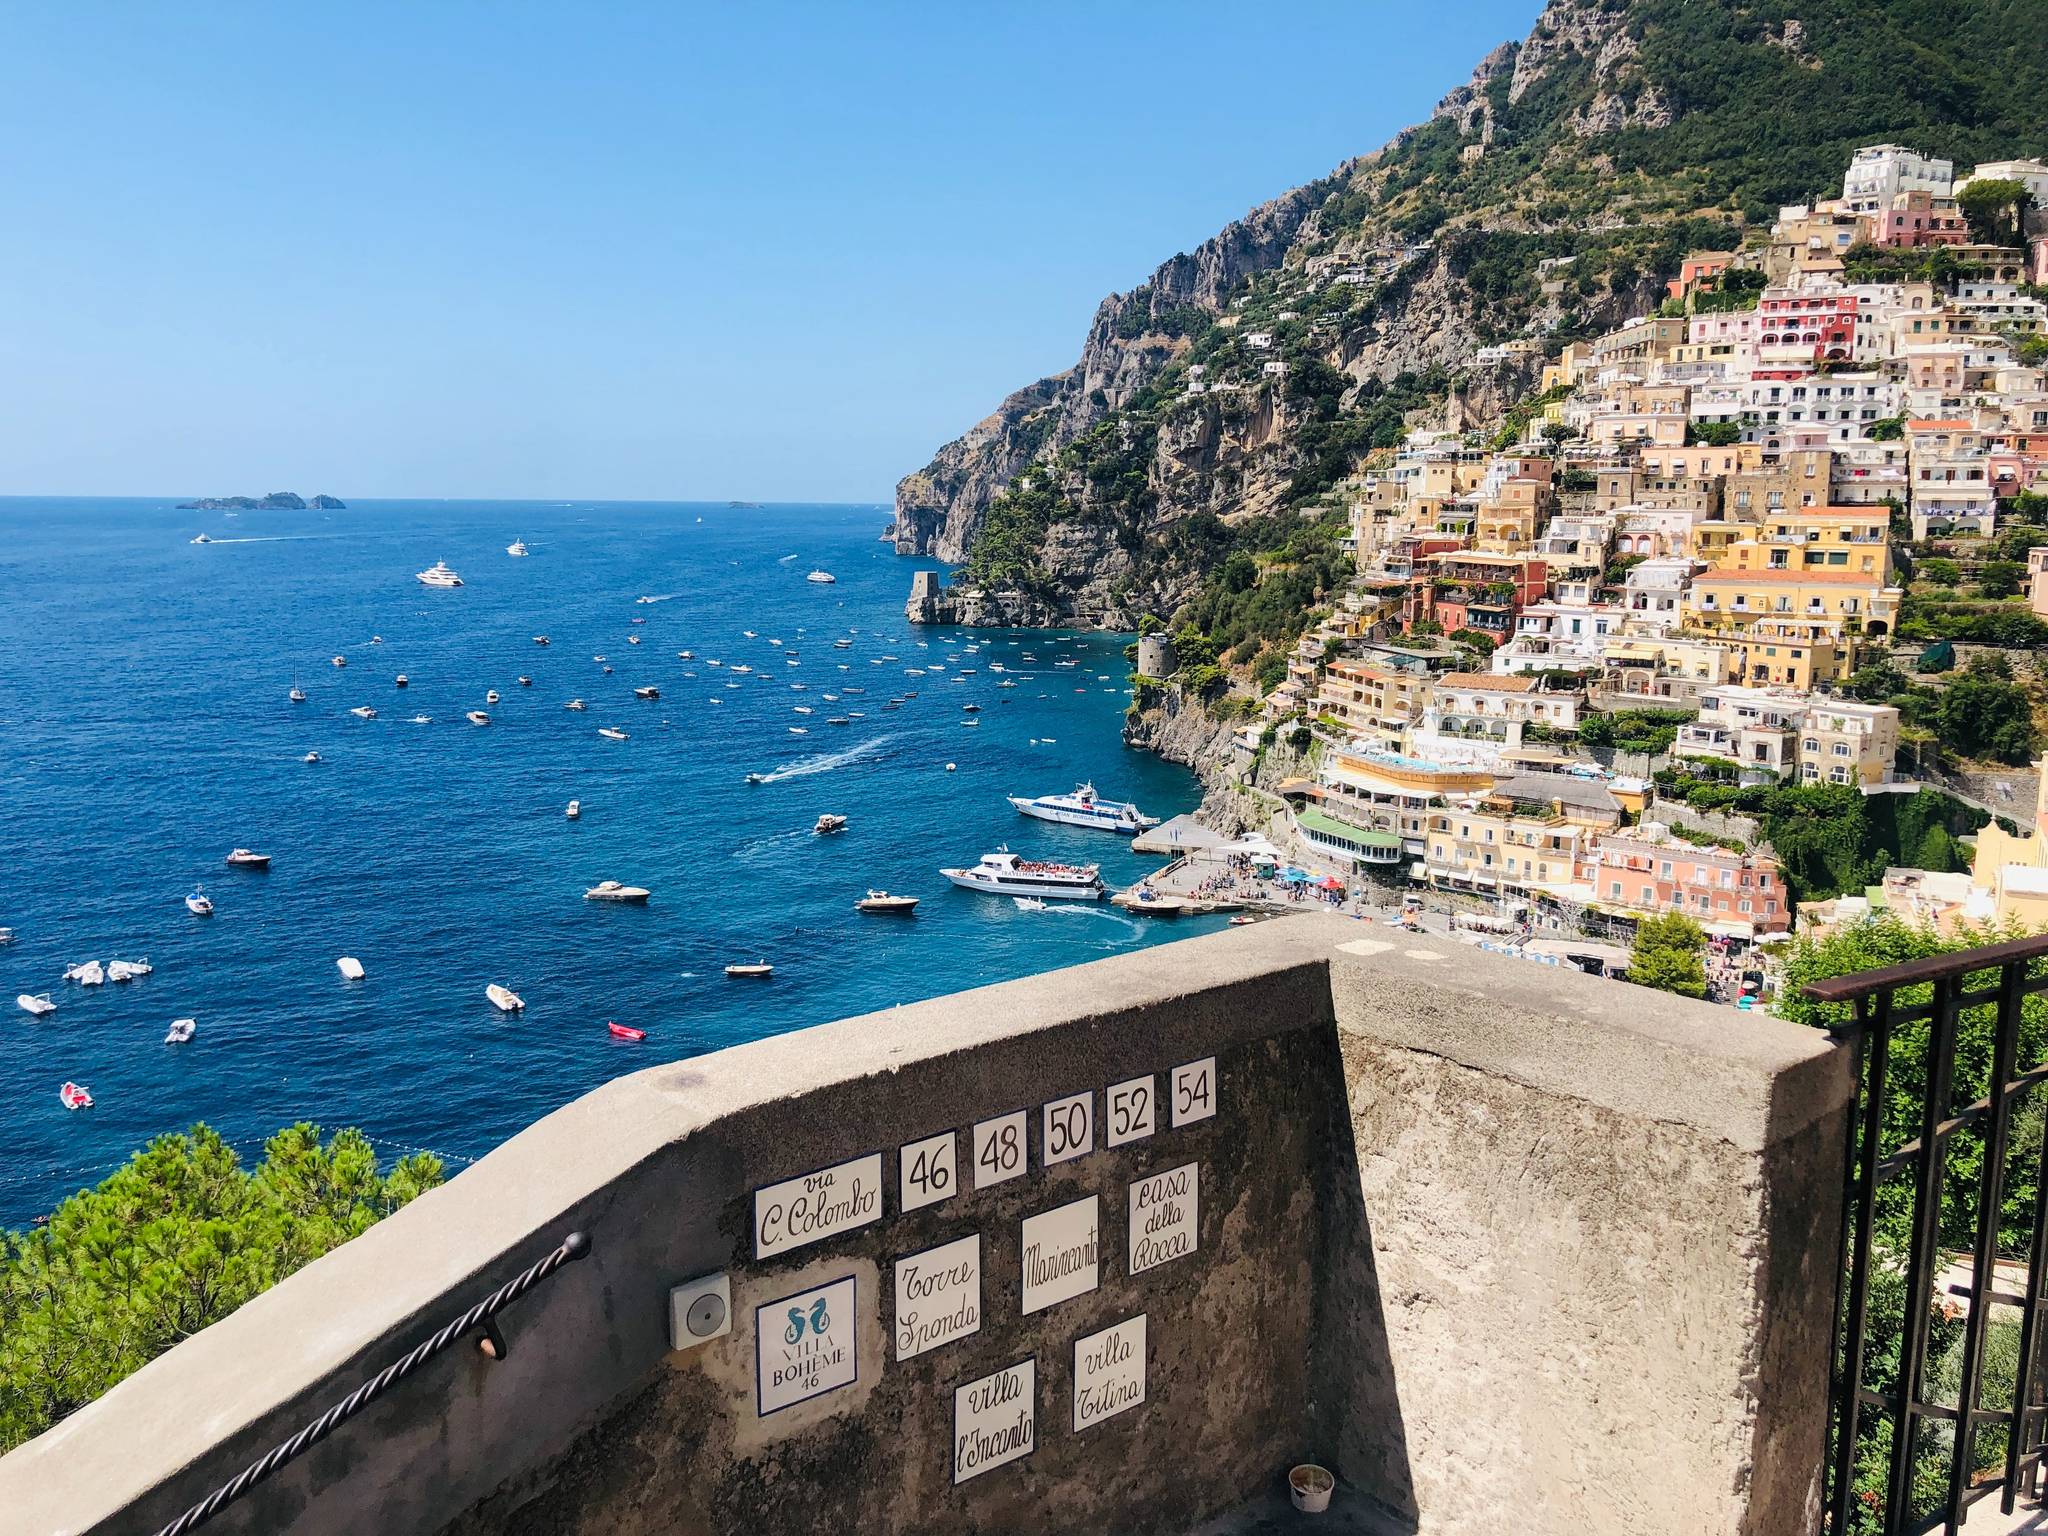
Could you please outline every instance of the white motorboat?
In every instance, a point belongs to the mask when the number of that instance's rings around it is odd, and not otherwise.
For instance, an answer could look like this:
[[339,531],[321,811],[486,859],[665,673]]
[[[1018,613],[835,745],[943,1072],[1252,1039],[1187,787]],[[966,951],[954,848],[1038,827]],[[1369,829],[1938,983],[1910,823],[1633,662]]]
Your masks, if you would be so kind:
[[119,983],[141,978],[150,974],[153,970],[152,964],[146,959],[134,962],[116,959],[108,962],[106,966],[106,973],[109,980]]
[[495,689],[487,690],[486,699],[486,703],[490,705],[494,705],[500,702],[500,695]]
[[1044,911],[1048,909],[1048,903],[1041,898],[1020,896],[1012,898],[1018,909],[1026,911]]
[[624,741],[629,739],[628,733],[620,729],[612,727],[606,727],[598,729],[598,734],[605,739],[620,741]]
[[1157,825],[1159,819],[1143,815],[1134,804],[1100,799],[1091,783],[1082,783],[1070,794],[1029,798],[1013,796],[1006,797],[1020,813],[1040,819],[1071,825],[1087,826],[1130,835]]
[[774,968],[772,964],[762,961],[751,964],[741,963],[727,965],[724,969],[724,973],[728,978],[765,979],[772,976]]
[[425,714],[417,714],[411,718],[411,723],[418,724],[426,724],[431,723],[431,717]]
[[454,588],[462,586],[463,582],[457,573],[446,565],[445,561],[437,561],[434,565],[416,574],[416,579],[424,585],[434,588]]
[[807,727],[797,726],[792,726],[788,728],[790,734],[804,735],[809,733]]
[[538,646],[548,646],[550,643],[550,637],[544,634],[538,634],[532,637],[532,643]]
[[501,984],[493,983],[486,986],[486,995],[490,1002],[502,1012],[509,1013],[522,1010],[525,1005],[522,998]]
[[792,712],[804,715],[809,715],[814,712],[812,707],[803,705],[792,706]]
[[188,542],[194,545],[200,545],[211,544],[213,541],[210,536],[203,532],[194,537]]
[[[628,639],[627,643],[634,645],[642,643],[641,637],[637,635],[630,635]],[[636,620],[635,622],[641,622]]]
[[742,663],[732,666],[729,671],[736,674],[751,674],[754,670],[751,665]]
[[56,1005],[47,994],[33,995],[24,993],[17,996],[17,1005],[34,1016],[41,1017],[56,1011]]
[[233,867],[260,870],[268,869],[272,856],[246,848],[237,847],[227,856],[225,862]]
[[581,811],[580,800],[573,799],[568,802],[565,812],[566,819],[573,821],[580,819]]
[[530,675],[519,675],[516,680],[521,687],[532,687],[532,679]]
[[895,895],[883,890],[870,889],[865,897],[855,903],[856,910],[865,913],[885,915],[909,915],[918,904],[920,898],[913,896]]
[[0,945],[12,944],[14,937],[14,933],[12,928],[8,926],[0,926]]
[[564,707],[573,711],[583,711],[587,709],[586,702],[579,698],[575,698],[567,702]]
[[355,717],[367,720],[376,718],[377,712],[374,707],[366,706],[353,707],[349,712]]
[[165,1037],[164,1044],[181,1044],[189,1042],[196,1032],[196,1020],[188,1017],[173,1020]]
[[88,986],[102,985],[106,979],[106,973],[101,963],[97,960],[91,960],[68,968],[64,973],[64,979]]
[[819,816],[814,826],[814,833],[821,834],[835,833],[846,828],[848,818],[842,814],[824,813]]
[[303,689],[295,683],[289,691],[288,696],[289,701],[295,703],[302,703],[306,701],[307,696]]
[[320,754],[316,751],[309,751],[302,757],[302,762],[309,764],[316,764],[322,761]]
[[657,700],[660,696],[658,687],[651,686],[637,687],[633,690],[635,697],[644,700]]
[[961,888],[985,893],[1072,900],[1101,900],[1107,892],[1096,865],[1077,865],[1024,859],[1005,848],[984,855],[972,869],[948,868],[939,871],[950,881]]
[[506,552],[509,556],[518,557],[524,557],[529,554],[529,550],[523,539],[516,539],[506,547]]
[[339,668],[343,668],[347,665],[346,658],[340,655],[335,655],[331,660],[334,667]]
[[201,891],[196,889],[183,900],[190,914],[201,916],[211,916],[214,912],[214,903]]
[[471,710],[466,712],[465,717],[471,725],[486,726],[491,722],[488,714],[481,710]]
[[354,956],[341,956],[336,961],[338,970],[345,979],[352,981],[359,981],[365,978],[365,969],[361,961]]
[[406,673],[398,673],[393,681],[396,687],[403,688],[409,686],[409,679]]
[[836,582],[836,577],[821,569],[815,569],[807,574],[806,580],[811,583],[818,584],[832,584]]
[[585,892],[585,900],[640,904],[647,902],[651,894],[648,888],[626,885],[614,880],[605,880]]

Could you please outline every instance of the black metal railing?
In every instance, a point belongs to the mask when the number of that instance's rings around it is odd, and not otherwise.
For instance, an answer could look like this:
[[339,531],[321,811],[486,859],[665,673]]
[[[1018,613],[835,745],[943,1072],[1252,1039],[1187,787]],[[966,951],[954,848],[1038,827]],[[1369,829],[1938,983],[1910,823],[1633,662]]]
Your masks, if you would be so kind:
[[398,1360],[355,1389],[352,1393],[160,1530],[157,1536],[185,1536],[340,1427],[387,1390],[470,1332],[480,1328],[479,1349],[489,1358],[502,1361],[508,1352],[506,1342],[492,1320],[495,1315],[566,1264],[586,1257],[591,1247],[586,1235],[572,1231],[556,1249],[449,1323]]
[[[1997,1492],[2007,1514],[2039,1478],[2048,1419],[2039,1367],[2048,1218],[2048,1156],[2040,1110],[2026,1095],[2048,1080],[2048,1001],[2030,1002],[2048,987],[2048,935],[1923,959],[1812,984],[1806,997],[1850,1010],[1831,1028],[1856,1055],[1858,1093],[1850,1118],[1830,1400],[1830,1436],[1823,1522],[1824,1536],[1904,1536],[1937,1530],[1955,1533],[1971,1505]],[[1987,1343],[1996,1336],[1998,1366],[1987,1368]]]

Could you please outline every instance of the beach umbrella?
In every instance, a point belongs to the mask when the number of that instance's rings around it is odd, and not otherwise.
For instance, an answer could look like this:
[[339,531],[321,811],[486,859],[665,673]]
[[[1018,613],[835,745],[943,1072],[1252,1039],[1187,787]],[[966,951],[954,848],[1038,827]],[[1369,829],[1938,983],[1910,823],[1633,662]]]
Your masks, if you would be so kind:
[[1343,889],[1343,882],[1333,876],[1327,876],[1319,883],[1322,889]]
[[1308,882],[1310,877],[1306,871],[1290,866],[1282,871],[1280,877],[1284,882],[1292,884],[1304,884]]

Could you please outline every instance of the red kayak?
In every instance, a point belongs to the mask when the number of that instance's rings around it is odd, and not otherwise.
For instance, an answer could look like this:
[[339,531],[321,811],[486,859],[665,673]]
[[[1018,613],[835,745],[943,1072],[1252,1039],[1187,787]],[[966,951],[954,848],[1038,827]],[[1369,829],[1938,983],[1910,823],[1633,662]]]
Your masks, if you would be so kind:
[[647,1037],[644,1030],[608,1021],[608,1030],[613,1037],[624,1040],[633,1041],[642,1041]]

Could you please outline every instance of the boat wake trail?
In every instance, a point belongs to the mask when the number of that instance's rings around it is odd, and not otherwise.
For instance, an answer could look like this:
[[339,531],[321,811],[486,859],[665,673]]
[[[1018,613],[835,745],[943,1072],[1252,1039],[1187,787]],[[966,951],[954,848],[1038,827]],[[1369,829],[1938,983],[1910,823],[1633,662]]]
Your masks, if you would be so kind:
[[798,553],[792,553],[778,558],[777,563],[785,563],[799,559]]
[[1048,912],[1086,916],[1107,919],[1133,932],[1140,931],[1140,921],[1110,907],[1089,904],[1052,902],[1047,907]]
[[839,752],[823,754],[782,765],[763,775],[761,782],[770,783],[829,772],[871,758],[889,740],[889,736],[881,736]]
[[654,604],[678,599],[686,595],[682,593],[671,593],[656,595],[644,595],[637,598],[636,602],[640,604]]
[[245,536],[237,537],[210,537],[207,542],[216,545],[234,545],[267,542],[292,542],[342,538],[341,534],[309,534],[302,535]]

